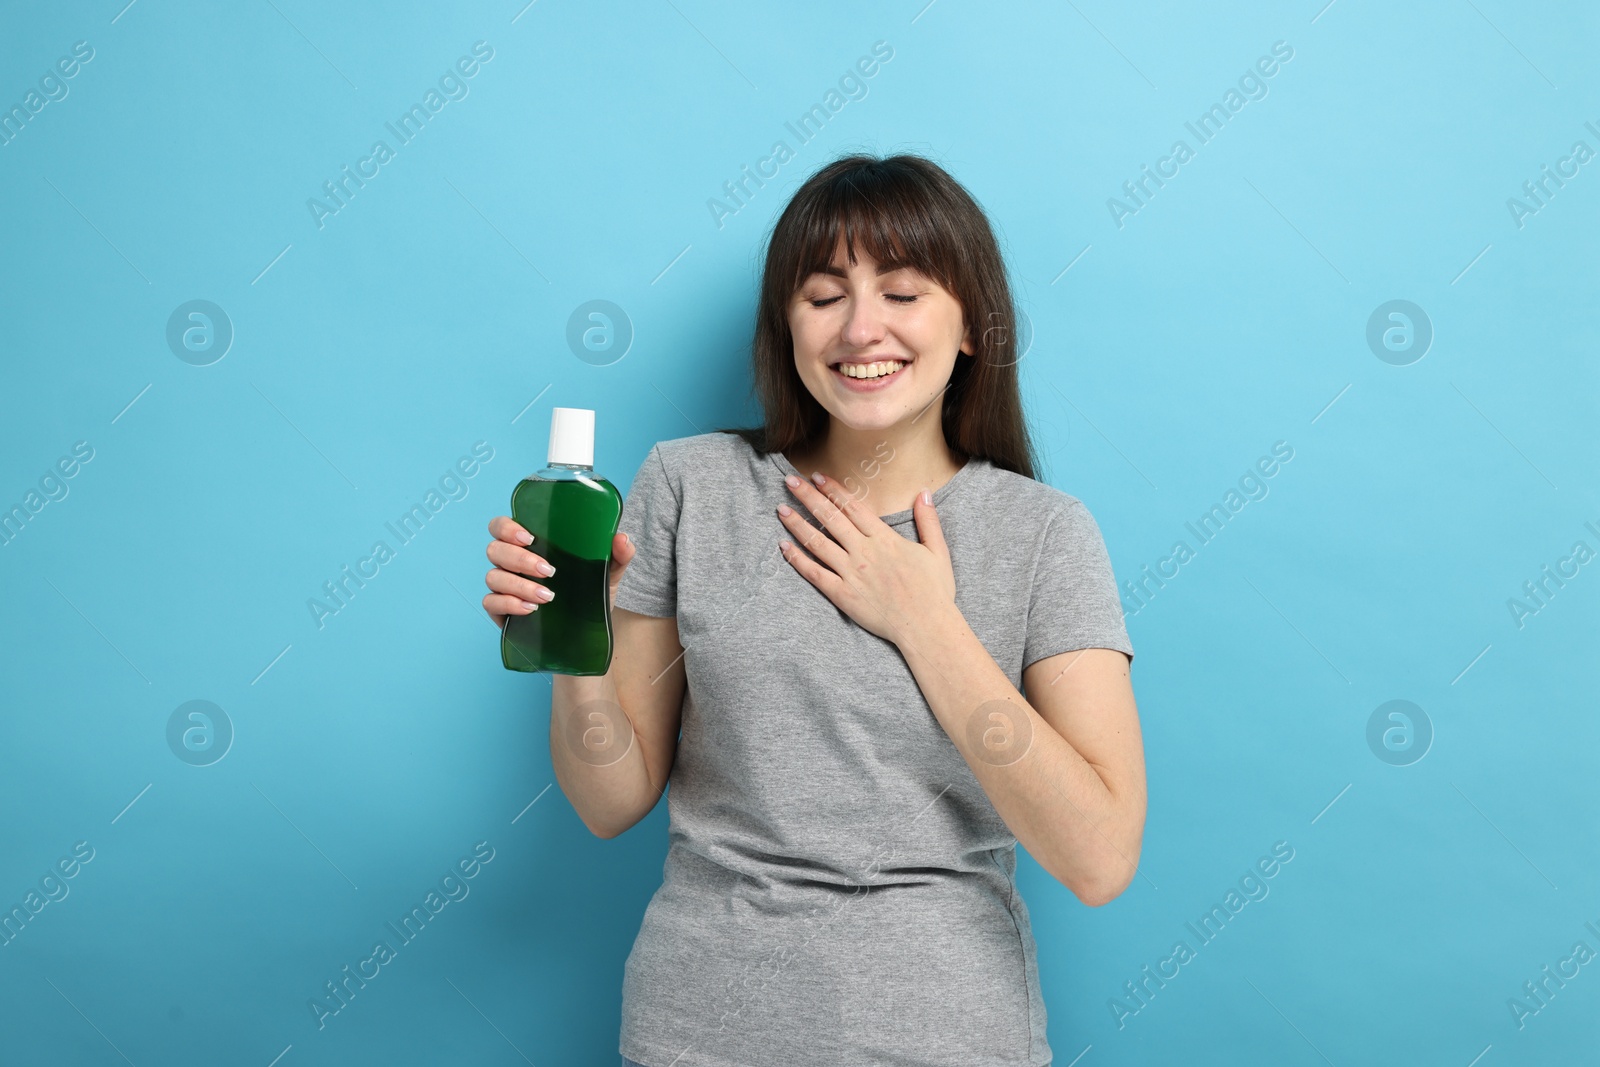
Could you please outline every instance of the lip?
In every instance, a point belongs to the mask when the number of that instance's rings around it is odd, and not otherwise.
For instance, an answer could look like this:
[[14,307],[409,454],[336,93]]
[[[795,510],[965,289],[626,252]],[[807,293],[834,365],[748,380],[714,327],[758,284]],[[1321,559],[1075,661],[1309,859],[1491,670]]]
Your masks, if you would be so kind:
[[847,388],[853,391],[867,393],[879,391],[888,388],[909,368],[911,362],[905,361],[899,370],[890,375],[871,379],[852,378],[832,366],[828,368],[830,374]]

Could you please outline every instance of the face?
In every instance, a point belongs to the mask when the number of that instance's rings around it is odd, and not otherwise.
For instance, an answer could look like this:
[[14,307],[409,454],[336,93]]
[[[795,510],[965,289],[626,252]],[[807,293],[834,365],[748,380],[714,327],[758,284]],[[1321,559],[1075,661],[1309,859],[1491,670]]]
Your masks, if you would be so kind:
[[[849,264],[842,236],[827,272],[816,272],[804,281],[789,303],[789,315],[797,370],[806,387],[834,419],[855,430],[885,430],[915,418],[936,401],[950,379],[959,352],[973,353],[960,302],[937,282],[908,266],[879,273],[879,264],[859,246],[857,263]],[[840,365],[847,364],[857,373],[879,377],[848,377]]]

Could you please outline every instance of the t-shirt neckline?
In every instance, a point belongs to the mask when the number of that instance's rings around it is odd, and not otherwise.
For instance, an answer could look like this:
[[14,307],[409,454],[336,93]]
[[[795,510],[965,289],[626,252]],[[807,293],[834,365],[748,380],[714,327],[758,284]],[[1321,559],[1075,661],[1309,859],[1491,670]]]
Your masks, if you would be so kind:
[[[933,493],[933,502],[936,509],[952,491],[965,480],[967,475],[986,461],[975,455],[970,455],[965,463],[938,489]],[[809,472],[803,473],[796,468],[781,451],[773,451],[767,455],[786,475],[791,474],[810,481]],[[879,518],[890,526],[914,521],[914,508],[908,508]]]

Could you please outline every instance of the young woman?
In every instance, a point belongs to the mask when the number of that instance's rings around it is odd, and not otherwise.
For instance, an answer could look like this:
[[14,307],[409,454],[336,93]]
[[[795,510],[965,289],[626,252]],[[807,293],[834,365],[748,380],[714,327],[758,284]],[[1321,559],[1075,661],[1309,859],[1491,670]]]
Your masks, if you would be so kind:
[[[1016,377],[1015,314],[1003,260],[984,212],[946,171],[917,156],[852,156],[829,163],[804,183],[777,221],[768,246],[753,345],[753,369],[765,425],[658,442],[630,486],[610,568],[617,651],[605,677],[554,676],[550,752],[559,784],[588,828],[610,839],[645,817],[669,784],[669,857],[625,968],[620,1053],[634,1067],[745,1067],[752,1064],[1048,1065],[1051,1059],[1029,916],[1014,881],[1016,842],[1087,905],[1117,898],[1136,872],[1146,807],[1142,743],[1129,674],[1132,653],[1101,531],[1080,500],[1037,480]],[[498,622],[541,601],[539,545],[507,517],[494,518],[484,607]]]

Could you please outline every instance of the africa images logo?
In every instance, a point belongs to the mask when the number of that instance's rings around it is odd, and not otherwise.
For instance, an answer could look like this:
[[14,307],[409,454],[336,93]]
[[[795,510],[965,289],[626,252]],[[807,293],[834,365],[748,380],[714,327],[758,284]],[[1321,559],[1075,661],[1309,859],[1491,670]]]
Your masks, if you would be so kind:
[[487,840],[481,840],[474,845],[472,853],[459,859],[453,868],[448,868],[438,881],[436,888],[429,888],[421,905],[415,904],[396,922],[385,922],[385,929],[393,936],[393,940],[386,936],[374,942],[370,955],[358,961],[353,970],[347,962],[336,977],[324,983],[324,993],[308,998],[308,1007],[318,1030],[326,1029],[326,1018],[340,1014],[367,985],[381,975],[384,968],[398,957],[399,951],[418,937],[433,919],[451,903],[465,900],[471,891],[470,882],[495,858],[496,852]]
[[481,39],[472,45],[472,57],[462,56],[437,79],[438,88],[429,87],[420,103],[413,103],[395,122],[386,122],[385,126],[395,139],[396,148],[380,138],[373,143],[368,154],[357,161],[354,173],[348,163],[341,166],[341,175],[335,180],[325,181],[323,187],[326,201],[313,197],[307,199],[306,206],[318,229],[325,229],[325,219],[339,213],[367,182],[377,177],[383,167],[397,157],[397,147],[408,145],[445,106],[447,102],[464,100],[471,91],[467,81],[479,73],[481,66],[494,58],[494,49]]

